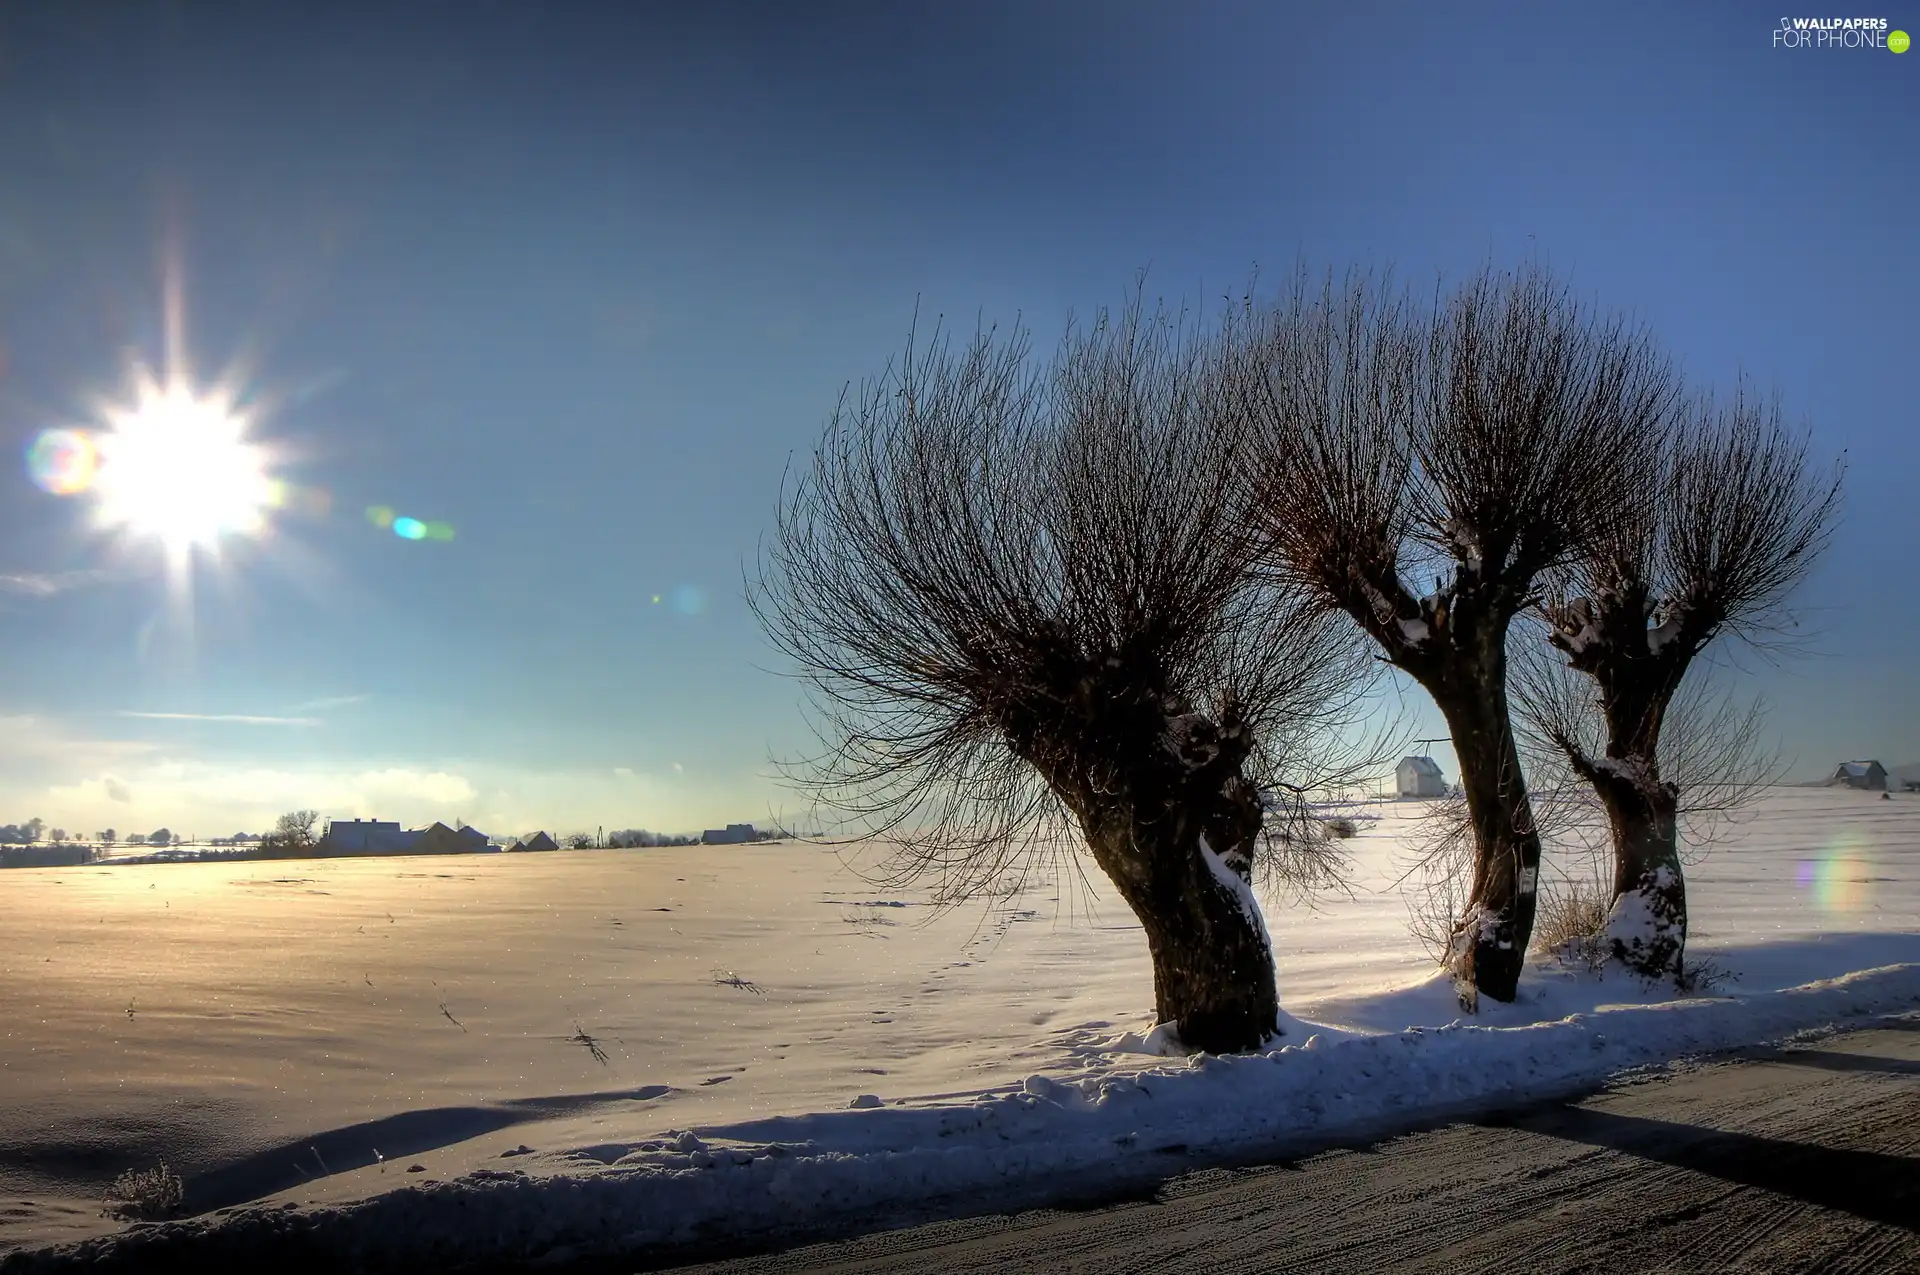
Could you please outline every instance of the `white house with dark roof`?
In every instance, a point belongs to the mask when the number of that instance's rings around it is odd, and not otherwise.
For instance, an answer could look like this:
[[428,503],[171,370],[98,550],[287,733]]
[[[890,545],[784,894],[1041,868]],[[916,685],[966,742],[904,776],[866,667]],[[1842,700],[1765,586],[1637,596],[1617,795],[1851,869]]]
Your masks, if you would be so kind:
[[1441,769],[1430,756],[1409,756],[1402,759],[1396,767],[1397,796],[1403,799],[1425,799],[1441,797],[1446,794],[1447,786]]
[[1828,781],[1828,786],[1840,786],[1869,791],[1886,791],[1888,787],[1888,773],[1878,760],[1856,760],[1841,763]]

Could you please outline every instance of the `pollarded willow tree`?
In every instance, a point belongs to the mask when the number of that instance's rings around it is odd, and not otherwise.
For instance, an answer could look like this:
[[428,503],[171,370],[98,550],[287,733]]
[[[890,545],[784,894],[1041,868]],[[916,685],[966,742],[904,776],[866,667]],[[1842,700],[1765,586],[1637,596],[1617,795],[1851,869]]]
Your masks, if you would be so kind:
[[1251,885],[1258,861],[1295,880],[1328,870],[1334,852],[1300,832],[1305,819],[1276,819],[1268,794],[1301,789],[1343,755],[1338,741],[1368,675],[1367,662],[1339,629],[1289,591],[1254,576],[1244,506],[1247,441],[1222,396],[1220,356],[1226,336],[1138,302],[1068,334],[1051,364],[1032,358],[1025,335],[984,332],[963,348],[911,340],[903,359],[844,398],[803,477],[787,495],[751,603],[811,689],[823,751],[789,773],[863,835],[888,837],[899,875],[935,882],[944,901],[985,895],[1072,830],[1142,924],[1153,961],[1157,1015],[1191,1050],[1230,1051],[1259,1047],[1279,1030],[1273,953]]
[[[1508,699],[1507,641],[1512,620],[1533,604],[1536,582],[1580,547],[1592,519],[1611,520],[1632,486],[1614,458],[1660,428],[1678,392],[1671,366],[1646,335],[1617,318],[1590,314],[1541,269],[1506,274],[1484,271],[1422,310],[1385,279],[1356,276],[1343,289],[1297,277],[1290,293],[1249,320],[1256,334],[1233,378],[1236,397],[1265,443],[1264,497],[1255,505],[1270,562],[1333,611],[1344,612],[1370,636],[1382,657],[1430,693],[1448,723],[1473,832],[1473,876],[1448,958],[1464,1007],[1475,1008],[1480,992],[1506,1002],[1514,999],[1536,908],[1540,848]],[[1410,582],[1433,572],[1431,592]]]
[[1674,740],[1674,707],[1703,653],[1721,639],[1767,644],[1784,630],[1784,601],[1811,568],[1829,539],[1840,507],[1840,469],[1821,470],[1810,461],[1808,441],[1783,425],[1777,401],[1760,401],[1744,385],[1724,404],[1700,397],[1651,448],[1619,457],[1622,468],[1638,473],[1637,498],[1601,521],[1542,602],[1549,639],[1592,690],[1584,705],[1541,692],[1552,683],[1530,679],[1529,715],[1595,792],[1606,814],[1613,848],[1612,902],[1603,942],[1609,955],[1643,977],[1682,979],[1688,914],[1678,825],[1691,787],[1694,805],[1723,803],[1736,794],[1754,719],[1722,707],[1713,714],[1684,714],[1693,725]]

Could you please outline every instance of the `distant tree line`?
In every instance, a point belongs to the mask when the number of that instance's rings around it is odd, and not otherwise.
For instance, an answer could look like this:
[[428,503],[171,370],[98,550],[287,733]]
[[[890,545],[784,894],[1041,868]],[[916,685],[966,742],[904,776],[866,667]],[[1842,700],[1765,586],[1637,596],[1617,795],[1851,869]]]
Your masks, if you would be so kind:
[[605,844],[609,848],[640,848],[682,846],[698,844],[700,839],[694,835],[674,835],[655,832],[643,829],[624,829],[608,833]]
[[[64,844],[88,839],[82,834],[70,833],[64,828],[48,828],[43,818],[35,817],[22,823],[14,824],[0,824],[0,845],[35,845],[43,839],[54,844]],[[170,830],[163,827],[146,834],[134,833],[125,837],[128,844],[172,845],[179,838]],[[111,828],[93,833],[91,840],[103,846],[114,845],[118,839],[117,831]]]

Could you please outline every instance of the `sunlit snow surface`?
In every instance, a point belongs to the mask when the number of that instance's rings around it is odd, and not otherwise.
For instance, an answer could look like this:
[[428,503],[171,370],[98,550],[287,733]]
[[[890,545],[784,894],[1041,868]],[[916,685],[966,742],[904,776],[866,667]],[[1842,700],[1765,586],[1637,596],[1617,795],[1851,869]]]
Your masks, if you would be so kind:
[[[1695,952],[1729,971],[1712,998],[1684,1001],[1534,962],[1521,1001],[1447,1030],[1460,1011],[1408,932],[1398,878],[1419,804],[1386,804],[1357,840],[1355,893],[1308,909],[1267,898],[1289,1028],[1272,1056],[1191,1062],[1150,1052],[1150,971],[1138,927],[1108,892],[1069,878],[975,910],[935,915],[914,892],[876,893],[827,849],[796,844],[517,855],[17,870],[0,873],[0,1250],[114,1231],[98,1200],[118,1171],[166,1159],[197,1208],[290,1201],[316,1205],[315,1226],[395,1228],[430,1237],[480,1192],[501,1220],[497,1240],[524,1254],[558,1243],[667,1242],[705,1220],[744,1234],[932,1195],[1005,1191],[1043,1175],[1154,1173],[1159,1146],[1290,1147],[1590,1084],[1619,1069],[1747,1043],[1847,1017],[1920,1007],[1920,797],[1777,789],[1689,871]],[[1766,994],[1867,969],[1877,972],[1788,994]]]

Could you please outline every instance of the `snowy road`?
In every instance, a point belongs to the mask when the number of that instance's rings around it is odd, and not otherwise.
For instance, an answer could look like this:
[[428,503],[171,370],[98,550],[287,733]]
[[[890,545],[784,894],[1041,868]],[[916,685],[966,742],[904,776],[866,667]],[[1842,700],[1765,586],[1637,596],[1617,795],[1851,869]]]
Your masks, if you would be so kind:
[[1484,1125],[1458,1125],[1282,1167],[1194,1174],[1169,1184],[1155,1199],[1072,1213],[1047,1212],[929,1225],[843,1243],[680,1270],[680,1275],[797,1272],[885,1275],[926,1272],[1231,1272],[1522,1271],[1540,1274],[1583,1271],[1920,1272],[1920,1015],[1886,1026],[1787,1048],[1751,1051],[1748,1060],[1702,1067]]

